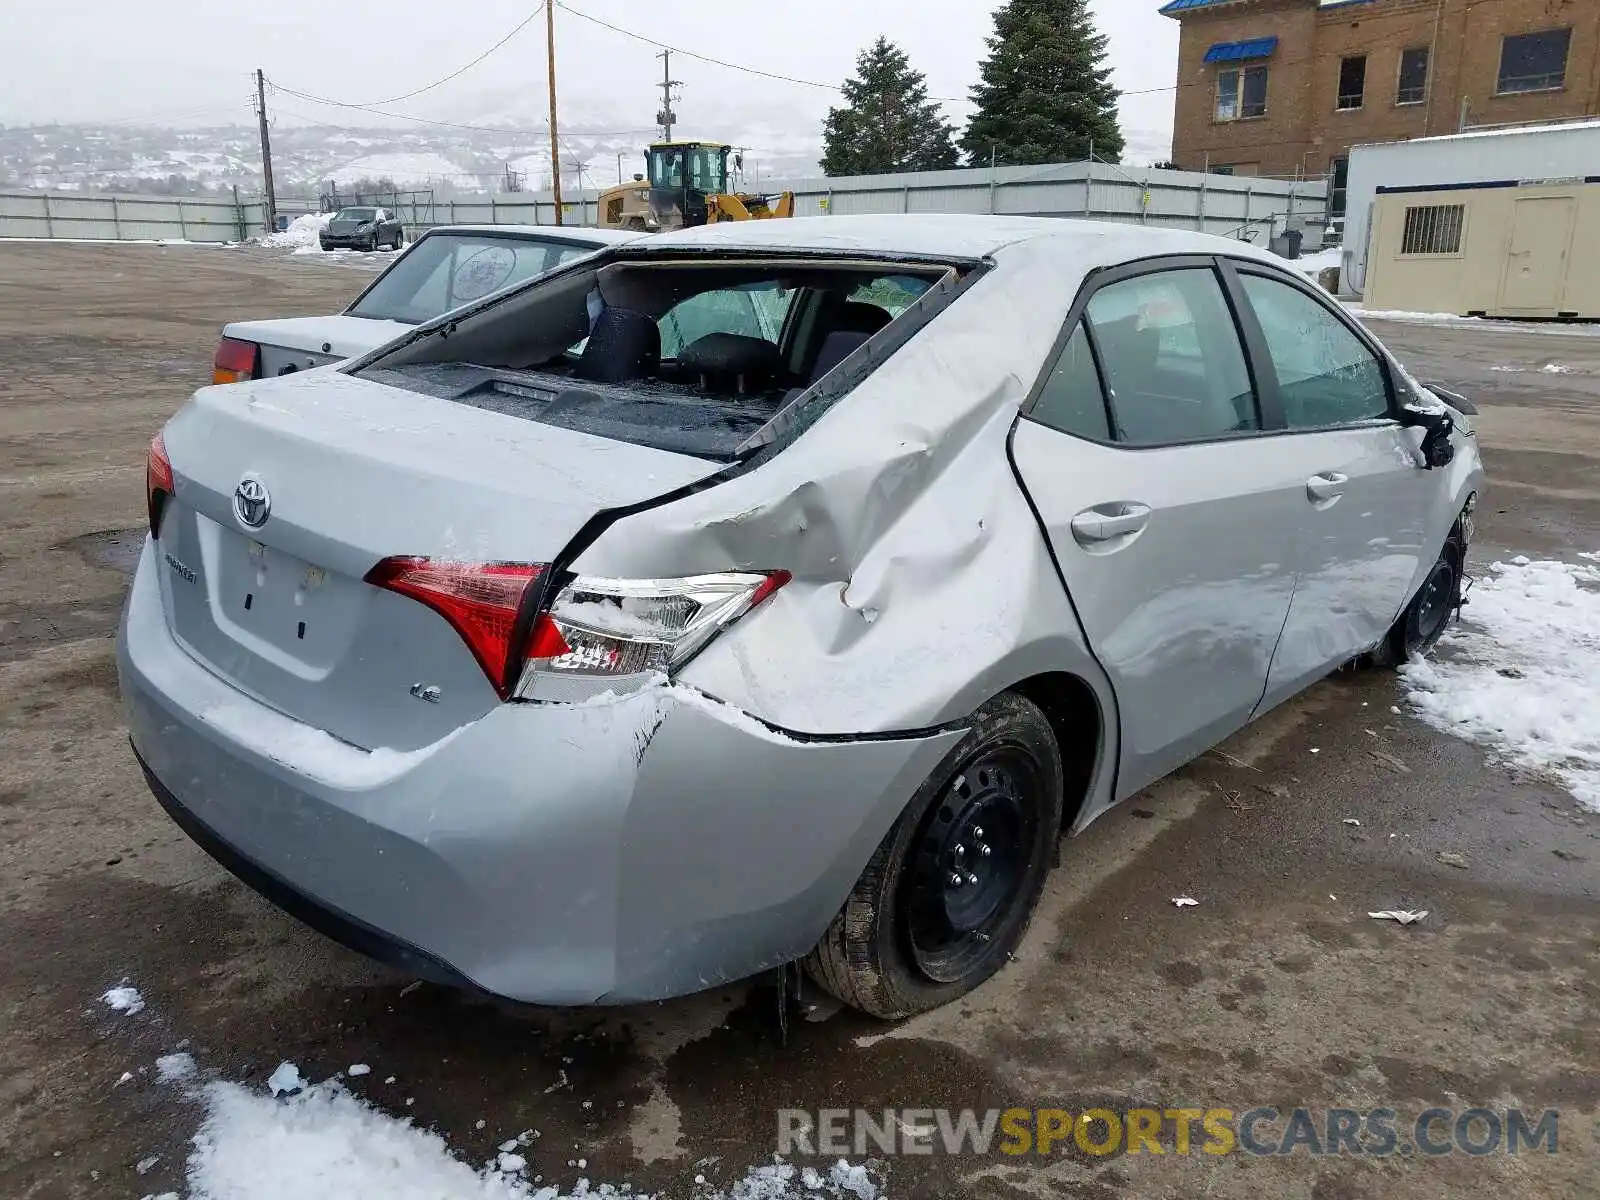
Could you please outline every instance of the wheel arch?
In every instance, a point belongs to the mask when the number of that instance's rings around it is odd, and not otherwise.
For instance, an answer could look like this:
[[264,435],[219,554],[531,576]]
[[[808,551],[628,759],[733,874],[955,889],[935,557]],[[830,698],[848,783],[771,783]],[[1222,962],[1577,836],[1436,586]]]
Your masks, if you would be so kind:
[[1039,707],[1048,720],[1061,755],[1063,770],[1062,831],[1074,836],[1113,804],[1118,745],[1116,708],[1109,691],[1098,688],[1082,675],[1059,669],[1028,676],[1003,689],[1021,695]]

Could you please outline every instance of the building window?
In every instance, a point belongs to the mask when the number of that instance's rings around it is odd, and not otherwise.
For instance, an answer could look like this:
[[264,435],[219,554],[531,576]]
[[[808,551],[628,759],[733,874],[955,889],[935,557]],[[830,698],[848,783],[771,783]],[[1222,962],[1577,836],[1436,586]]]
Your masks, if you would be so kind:
[[1263,117],[1267,109],[1268,69],[1265,65],[1245,68],[1232,68],[1220,70],[1217,79],[1216,121],[1222,121]]
[[1331,161],[1328,215],[1333,218],[1343,218],[1347,213],[1347,194],[1349,161],[1348,156],[1338,156]]
[[1401,255],[1459,255],[1461,251],[1464,223],[1465,205],[1458,204],[1406,207],[1401,251]]
[[1343,111],[1363,108],[1367,60],[1365,55],[1342,58],[1340,66],[1337,109]]
[[1572,29],[1568,28],[1507,37],[1503,41],[1498,87],[1499,94],[1554,90],[1563,88]]
[[1403,50],[1401,57],[1396,103],[1402,105],[1421,103],[1426,99],[1428,79],[1430,51],[1426,47]]

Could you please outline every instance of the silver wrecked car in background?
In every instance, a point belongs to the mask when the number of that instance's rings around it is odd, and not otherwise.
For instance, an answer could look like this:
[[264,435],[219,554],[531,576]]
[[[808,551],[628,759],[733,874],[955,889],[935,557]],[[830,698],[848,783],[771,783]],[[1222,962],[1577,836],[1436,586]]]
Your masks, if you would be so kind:
[[502,226],[445,226],[427,230],[397,258],[340,314],[231,322],[225,326],[214,356],[214,383],[227,383],[274,377],[325,365],[372,350],[436,316],[605,247],[636,240],[641,234],[601,229],[510,225]]
[[451,314],[337,371],[199,391],[151,446],[150,530],[119,635],[119,671],[134,746],[159,801],[191,836],[242,878],[320,930],[419,974],[525,1001],[578,1004],[665,998],[801,959],[821,985],[864,1011],[892,1018],[948,1002],[998,970],[1023,934],[1061,837],[1356,656],[1389,661],[1430,647],[1458,605],[1480,460],[1466,414],[1421,387],[1338,305],[1262,251],[1198,234],[1074,221],[927,216],[720,224],[615,248]]

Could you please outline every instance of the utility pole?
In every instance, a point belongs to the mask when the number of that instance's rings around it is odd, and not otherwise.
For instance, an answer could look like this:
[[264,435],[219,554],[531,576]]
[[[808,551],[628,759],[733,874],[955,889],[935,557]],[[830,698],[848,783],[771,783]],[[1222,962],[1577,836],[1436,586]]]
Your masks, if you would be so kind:
[[554,224],[560,227],[563,223],[561,177],[558,134],[555,53],[554,0],[546,0],[549,98],[549,116],[552,168],[552,184],[554,208]]
[[657,123],[663,128],[663,141],[671,141],[673,126],[676,122],[676,115],[672,109],[672,100],[671,89],[676,86],[681,86],[681,81],[672,80],[670,73],[670,50],[664,50],[656,56],[663,59],[663,82],[659,85],[663,91],[662,107],[656,116]]
[[257,107],[263,171],[264,191],[264,216],[265,232],[272,233],[276,228],[275,192],[272,169],[268,119],[265,98],[264,72],[259,68],[255,71],[257,86]]

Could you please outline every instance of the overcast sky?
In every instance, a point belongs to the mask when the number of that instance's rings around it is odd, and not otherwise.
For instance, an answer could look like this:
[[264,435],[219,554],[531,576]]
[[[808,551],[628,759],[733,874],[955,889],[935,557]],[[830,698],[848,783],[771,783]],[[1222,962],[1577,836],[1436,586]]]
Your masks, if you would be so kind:
[[[395,0],[330,3],[325,0],[70,0],[70,21],[54,5],[0,1],[0,122],[148,119],[188,124],[249,120],[250,69],[259,66],[287,88],[363,103],[420,87],[472,59],[529,13],[528,0]],[[844,5],[771,1],[738,6],[723,0],[572,0],[572,8],[671,44],[773,73],[835,84],[850,72],[856,51],[881,33],[903,46],[939,97],[964,97],[973,82],[996,4],[981,0],[848,0]],[[652,48],[557,9],[560,118],[649,128],[660,95],[649,86],[661,76]],[[675,57],[672,74],[686,84],[678,108],[686,135],[715,136],[717,129],[756,111],[758,121],[802,130],[820,122],[834,94]],[[524,113],[531,120],[544,103],[543,18],[477,67],[440,88],[391,108],[418,116],[472,121],[496,114]],[[1171,87],[1176,64],[1177,24],[1156,14],[1159,0],[1091,0],[1100,28],[1110,35],[1116,85],[1125,90]],[[1123,100],[1123,124],[1135,146],[1170,137],[1173,93],[1161,91]],[[349,125],[375,124],[374,118],[279,95],[273,101],[286,120],[313,117]],[[970,108],[957,103],[949,108],[959,124]]]

